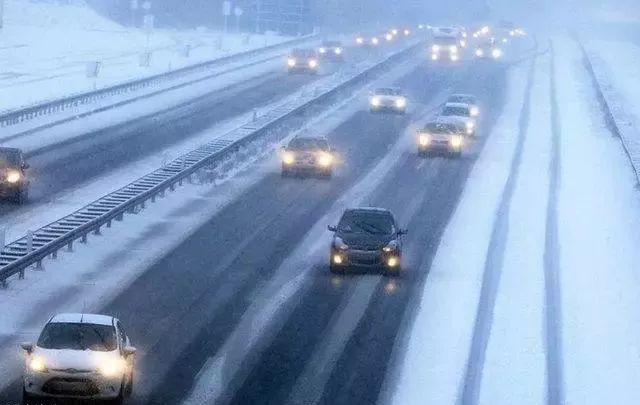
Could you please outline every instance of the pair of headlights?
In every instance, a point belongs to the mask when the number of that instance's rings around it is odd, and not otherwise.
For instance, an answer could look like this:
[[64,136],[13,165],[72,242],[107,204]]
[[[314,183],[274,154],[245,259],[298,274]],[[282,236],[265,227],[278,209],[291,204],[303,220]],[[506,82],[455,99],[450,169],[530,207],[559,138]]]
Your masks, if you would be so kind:
[[[457,149],[458,148],[462,147],[463,143],[463,138],[459,135],[455,135],[450,138],[449,141],[450,146]],[[425,147],[429,146],[431,144],[432,140],[431,136],[428,134],[420,134],[418,140],[420,146]]]
[[[297,60],[293,58],[289,58],[287,62],[288,66],[291,67],[295,67],[297,64]],[[315,68],[318,66],[318,62],[314,59],[312,59],[308,61],[308,66],[311,68]]]
[[[317,155],[317,163],[322,167],[328,167],[332,165],[334,159],[332,155],[326,152],[322,152]],[[282,160],[285,165],[291,165],[295,163],[296,157],[295,152],[288,151],[283,154]]]
[[[399,98],[395,100],[394,105],[397,108],[405,108],[407,104],[407,102],[405,98]],[[379,107],[381,104],[381,99],[375,96],[371,98],[370,102],[371,106],[375,107]]]
[[[104,357],[106,358],[101,359],[96,371],[105,377],[115,377],[123,374],[127,367],[126,361],[121,358]],[[40,373],[47,373],[49,370],[45,360],[43,357],[36,355],[32,355],[28,362],[29,370]]]
[[[458,47],[455,45],[450,45],[448,49],[450,53],[454,54],[457,53],[458,53]],[[432,52],[440,52],[442,48],[441,46],[436,44],[432,46]]]

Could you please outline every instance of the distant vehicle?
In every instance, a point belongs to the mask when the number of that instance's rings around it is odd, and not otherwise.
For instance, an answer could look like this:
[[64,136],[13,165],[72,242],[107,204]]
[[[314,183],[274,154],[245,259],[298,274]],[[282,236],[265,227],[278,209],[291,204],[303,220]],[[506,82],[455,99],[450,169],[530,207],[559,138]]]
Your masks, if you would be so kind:
[[132,345],[119,320],[107,315],[79,314],[68,313],[56,315],[50,319],[44,327],[36,344],[30,343],[21,344],[22,349],[26,352],[26,364],[23,382],[23,400],[25,404],[41,404],[46,399],[108,400],[115,404],[121,404],[125,398],[130,396],[133,390],[133,363],[136,350]]
[[338,61],[344,61],[344,48],[342,42],[338,41],[324,41],[320,47],[318,51],[321,57],[326,59]]
[[28,194],[29,180],[25,172],[29,167],[25,160],[21,149],[0,147],[0,197],[6,199],[10,199],[21,204],[26,203],[28,199]]
[[502,58],[503,54],[502,45],[492,38],[492,39],[484,41],[477,45],[475,52],[476,58],[485,59],[492,59],[496,60]]
[[477,99],[474,95],[466,94],[453,94],[447,99],[446,103],[460,103],[469,105],[471,108],[471,117],[479,117],[480,113],[479,103]]
[[446,36],[441,35],[433,38],[431,49],[431,61],[447,61],[456,62],[460,60],[460,40],[455,36],[446,35]]
[[424,128],[418,130],[417,138],[418,150],[419,155],[426,156],[437,153],[442,153],[457,157],[461,156],[465,143],[466,127],[460,123],[454,122],[447,122],[447,120],[436,120],[426,124]]
[[447,122],[465,125],[467,135],[476,135],[476,121],[471,112],[472,107],[468,104],[460,103],[446,103],[439,114],[438,119],[442,122]]
[[290,141],[288,145],[283,149],[282,158],[282,166],[281,173],[283,177],[288,177],[295,174],[300,175],[316,175],[327,178],[332,176],[335,160],[334,151],[330,146],[326,138],[319,137],[296,137]]
[[370,93],[369,104],[370,112],[374,113],[387,111],[401,114],[405,114],[406,112],[408,102],[406,97],[400,88],[387,87],[385,88],[377,88]]
[[317,73],[319,66],[319,55],[314,49],[294,49],[287,59],[288,72],[291,73],[298,72]]
[[396,274],[401,270],[402,250],[402,236],[406,234],[406,230],[399,229],[392,213],[388,210],[380,208],[353,208],[345,211],[336,227],[331,226],[327,227],[334,234],[330,250],[330,270],[334,273],[343,272],[352,268],[361,268],[380,269],[389,274]]
[[367,35],[361,34],[363,35],[358,35],[356,38],[356,43],[358,46],[365,47],[376,47],[380,45],[381,41],[384,36],[371,35]]

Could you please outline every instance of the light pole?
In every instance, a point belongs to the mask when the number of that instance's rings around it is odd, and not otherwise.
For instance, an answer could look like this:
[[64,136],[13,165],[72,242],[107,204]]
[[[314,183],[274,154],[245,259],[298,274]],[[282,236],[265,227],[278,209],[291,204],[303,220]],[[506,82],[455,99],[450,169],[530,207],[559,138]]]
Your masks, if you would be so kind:
[[136,26],[136,13],[139,8],[139,1],[137,0],[131,0],[130,6],[131,16],[131,24],[134,29]]
[[144,27],[146,34],[146,51],[149,52],[150,50],[150,40],[151,30],[153,29],[154,21],[153,15],[149,14],[152,7],[152,2],[147,0],[142,3],[142,7],[145,11],[144,22]]

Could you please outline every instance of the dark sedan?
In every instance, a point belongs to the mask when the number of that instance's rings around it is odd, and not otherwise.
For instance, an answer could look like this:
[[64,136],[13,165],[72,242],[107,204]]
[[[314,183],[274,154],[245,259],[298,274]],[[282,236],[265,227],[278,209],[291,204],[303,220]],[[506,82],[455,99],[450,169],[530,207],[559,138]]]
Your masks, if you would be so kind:
[[25,161],[22,151],[15,148],[3,148],[0,148],[0,197],[11,199],[19,203],[25,203],[28,198],[28,191],[29,181],[25,171],[29,166]]
[[378,269],[388,274],[396,274],[401,270],[402,248],[402,236],[406,234],[406,230],[399,229],[392,213],[388,210],[380,208],[367,208],[348,209],[344,212],[337,227],[329,226],[329,230],[334,233],[330,251],[330,270],[334,273],[343,272],[351,268]]

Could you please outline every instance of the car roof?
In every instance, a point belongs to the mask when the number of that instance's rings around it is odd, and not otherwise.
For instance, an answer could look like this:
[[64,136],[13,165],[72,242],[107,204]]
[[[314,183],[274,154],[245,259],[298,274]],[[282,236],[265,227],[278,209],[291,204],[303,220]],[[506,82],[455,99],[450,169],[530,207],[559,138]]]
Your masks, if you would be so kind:
[[116,320],[112,316],[95,314],[75,313],[62,313],[54,316],[50,319],[49,323],[80,323],[113,326]]
[[444,107],[447,108],[447,107],[456,108],[465,108],[469,109],[470,107],[470,105],[466,103],[452,102],[447,102],[449,103],[445,103]]
[[449,98],[465,98],[474,99],[478,98],[475,95],[462,93],[454,93],[456,94],[451,94]]
[[0,152],[7,153],[13,153],[17,154],[22,153],[21,149],[17,148],[4,147],[0,147]]
[[314,54],[316,53],[315,49],[305,48],[296,48],[292,50],[292,53],[301,53],[310,54]]
[[366,213],[370,213],[387,214],[392,215],[391,211],[387,209],[378,207],[353,207],[355,208],[350,208],[345,210],[345,212]]

